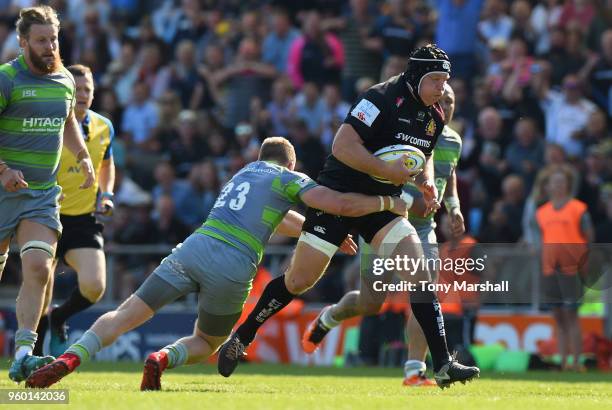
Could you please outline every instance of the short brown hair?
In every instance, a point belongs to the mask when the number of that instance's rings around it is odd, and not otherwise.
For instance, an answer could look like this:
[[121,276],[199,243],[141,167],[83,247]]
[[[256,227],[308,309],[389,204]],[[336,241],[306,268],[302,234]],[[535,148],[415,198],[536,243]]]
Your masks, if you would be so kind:
[[16,27],[19,37],[26,38],[30,31],[31,26],[35,24],[46,25],[52,25],[58,28],[59,31],[60,24],[57,13],[54,9],[45,5],[39,6],[21,9],[19,14],[19,18],[16,23]]
[[264,161],[269,160],[278,162],[281,165],[288,165],[296,162],[296,154],[293,146],[286,138],[277,136],[273,137],[269,137],[264,140],[261,146],[258,159]]
[[80,64],[75,64],[68,67],[67,68],[70,73],[75,77],[83,77],[88,75],[92,76],[92,72],[90,68],[84,65]]

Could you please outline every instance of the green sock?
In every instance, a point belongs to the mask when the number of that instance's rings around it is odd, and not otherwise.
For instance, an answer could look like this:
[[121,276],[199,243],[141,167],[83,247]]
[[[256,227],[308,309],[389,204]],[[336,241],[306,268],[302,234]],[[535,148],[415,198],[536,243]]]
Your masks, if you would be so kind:
[[175,342],[176,343],[167,346],[160,350],[167,352],[168,358],[168,368],[172,368],[177,367],[183,365],[187,361],[188,355],[187,347],[183,343]]
[[88,360],[94,355],[102,349],[102,343],[99,337],[92,330],[87,330],[78,341],[69,347],[66,351],[66,353],[71,353],[76,355],[80,358],[81,362]]

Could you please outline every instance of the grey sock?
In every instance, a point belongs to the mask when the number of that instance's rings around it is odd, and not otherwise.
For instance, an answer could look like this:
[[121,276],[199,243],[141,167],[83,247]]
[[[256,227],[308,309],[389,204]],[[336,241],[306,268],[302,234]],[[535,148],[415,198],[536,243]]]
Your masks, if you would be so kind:
[[15,334],[15,350],[22,346],[34,348],[34,346],[37,340],[37,333],[31,330],[27,329],[18,329]]
[[71,353],[77,355],[81,360],[81,362],[88,360],[94,355],[102,349],[102,343],[99,337],[91,330],[87,330],[78,341],[69,347],[66,351],[66,353]]

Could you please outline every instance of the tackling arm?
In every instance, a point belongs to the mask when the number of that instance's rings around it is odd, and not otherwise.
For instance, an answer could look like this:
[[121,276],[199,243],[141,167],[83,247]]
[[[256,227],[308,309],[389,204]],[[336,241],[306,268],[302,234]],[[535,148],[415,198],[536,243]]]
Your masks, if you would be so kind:
[[379,196],[370,196],[354,193],[341,193],[323,186],[318,186],[307,191],[301,195],[302,201],[308,206],[335,215],[351,217],[356,217],[386,210],[389,210],[401,216],[405,216],[407,211],[405,202],[399,198],[395,198]]
[[297,212],[290,210],[285,216],[277,228],[276,233],[287,236],[296,238],[300,236],[300,234],[305,218],[304,216]]

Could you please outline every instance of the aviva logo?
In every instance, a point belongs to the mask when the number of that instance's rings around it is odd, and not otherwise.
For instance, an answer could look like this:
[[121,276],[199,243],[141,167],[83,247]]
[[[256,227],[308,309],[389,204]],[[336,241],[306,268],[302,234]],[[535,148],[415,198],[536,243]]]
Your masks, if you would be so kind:
[[69,173],[75,173],[80,174],[81,172],[81,167],[79,166],[70,166],[67,171]]

